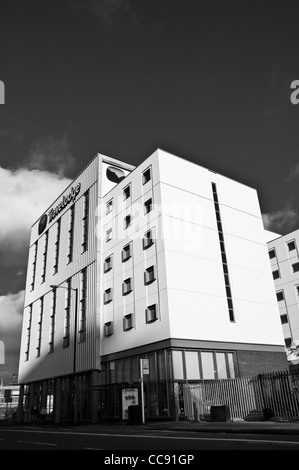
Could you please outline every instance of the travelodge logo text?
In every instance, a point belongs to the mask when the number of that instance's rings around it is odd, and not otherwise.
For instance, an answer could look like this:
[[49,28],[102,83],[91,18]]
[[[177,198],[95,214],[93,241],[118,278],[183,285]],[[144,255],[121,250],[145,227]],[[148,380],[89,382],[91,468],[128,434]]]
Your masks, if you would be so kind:
[[51,209],[48,214],[49,222],[49,223],[66,207],[69,203],[74,202],[81,189],[81,184],[79,183],[76,187],[72,187],[69,194],[68,195],[63,197],[62,201],[54,208]]

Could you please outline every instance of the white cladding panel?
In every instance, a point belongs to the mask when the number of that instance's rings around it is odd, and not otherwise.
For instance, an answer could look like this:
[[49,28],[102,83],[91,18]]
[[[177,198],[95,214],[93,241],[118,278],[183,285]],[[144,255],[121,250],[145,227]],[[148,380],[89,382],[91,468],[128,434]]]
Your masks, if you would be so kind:
[[[33,225],[27,275],[24,316],[23,320],[22,343],[19,366],[19,380],[23,382],[72,373],[73,369],[74,320],[75,312],[75,291],[72,291],[71,323],[70,327],[71,335],[69,348],[63,347],[63,342],[65,319],[65,297],[66,289],[58,288],[55,319],[55,336],[54,351],[49,354],[50,319],[52,310],[52,290],[51,285],[59,285],[66,287],[66,280],[71,279],[71,287],[79,289],[78,316],[78,326],[80,319],[80,305],[81,271],[87,267],[88,296],[87,301],[86,342],[78,343],[77,350],[77,371],[91,369],[95,366],[96,351],[99,346],[96,336],[95,310],[96,292],[96,248],[95,215],[98,189],[97,183],[98,171],[98,161],[96,157],[87,167],[55,202],[51,208],[57,206],[70,192],[70,188],[80,184],[80,191],[77,195],[75,201],[67,204],[52,222],[48,222],[44,232],[38,236],[38,221]],[[83,252],[82,241],[84,192],[89,191],[89,210],[88,247],[87,251]],[[44,295],[44,310],[42,322],[41,352],[40,357],[36,357],[36,352],[40,299]],[[74,204],[74,224],[73,259],[70,263],[67,256],[69,249],[70,208]],[[29,359],[25,362],[25,350],[28,322],[27,313],[31,303],[33,307]],[[37,240],[38,246],[34,289],[31,290],[33,263],[34,245]],[[54,270],[56,248],[58,219],[60,222],[60,228],[58,266],[58,271]],[[45,234],[48,230],[48,246],[46,260],[45,280],[42,279],[44,260]]]

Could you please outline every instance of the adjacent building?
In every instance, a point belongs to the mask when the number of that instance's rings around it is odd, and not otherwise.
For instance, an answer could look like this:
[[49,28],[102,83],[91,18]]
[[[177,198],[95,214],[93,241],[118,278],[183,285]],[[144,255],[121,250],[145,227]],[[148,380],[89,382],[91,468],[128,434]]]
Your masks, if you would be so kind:
[[230,378],[284,369],[287,365],[278,307],[259,204],[256,190],[195,164],[158,149],[138,167],[98,154],[32,227],[30,244],[19,368],[20,399],[29,410],[33,404],[47,407],[48,414],[57,422],[71,420],[127,419],[128,404],[141,403],[140,384],[143,377],[145,419],[178,417],[180,383]]
[[278,236],[268,242],[268,251],[271,264],[272,274],[275,286],[277,302],[279,309],[280,319],[282,327],[285,345],[288,350],[293,342],[299,343],[299,250],[299,229],[282,236]]

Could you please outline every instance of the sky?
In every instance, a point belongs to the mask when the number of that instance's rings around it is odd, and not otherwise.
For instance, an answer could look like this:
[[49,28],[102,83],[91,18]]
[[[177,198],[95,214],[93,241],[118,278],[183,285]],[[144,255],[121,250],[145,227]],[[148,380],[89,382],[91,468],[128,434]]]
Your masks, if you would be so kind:
[[161,0],[0,0],[0,78],[5,88],[5,104],[0,104],[0,340],[5,344],[5,364],[0,364],[0,375],[7,383],[12,374],[17,372],[30,228],[32,224],[80,171],[98,152],[137,166],[158,148],[162,149],[213,170],[257,189],[265,228],[283,235],[299,227],[299,105],[291,103],[292,82],[299,79],[299,3],[295,1]]

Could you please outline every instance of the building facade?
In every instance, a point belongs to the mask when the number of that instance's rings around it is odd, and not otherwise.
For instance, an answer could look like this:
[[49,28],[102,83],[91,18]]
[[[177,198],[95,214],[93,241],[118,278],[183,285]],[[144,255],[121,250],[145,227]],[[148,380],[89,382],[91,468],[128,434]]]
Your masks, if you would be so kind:
[[[127,419],[128,405],[140,403],[143,396],[145,419],[178,418],[180,411],[180,383],[231,378],[287,368],[283,338],[258,198],[255,190],[216,173],[158,149],[137,168],[98,154],[32,227],[29,255],[19,371],[22,399],[30,407],[35,403],[48,408],[48,414],[56,421],[75,420]],[[141,379],[144,392],[141,397]]]
[[299,229],[287,234],[288,235],[279,236],[268,242],[268,249],[274,283],[275,284],[276,296],[279,309],[280,318],[284,339],[286,349],[288,350],[293,342],[299,343],[299,250]]

